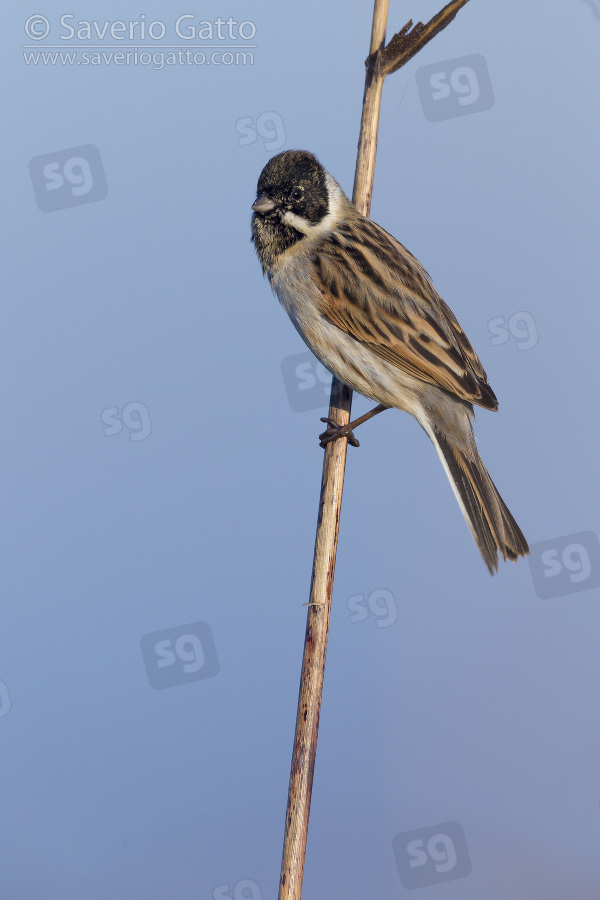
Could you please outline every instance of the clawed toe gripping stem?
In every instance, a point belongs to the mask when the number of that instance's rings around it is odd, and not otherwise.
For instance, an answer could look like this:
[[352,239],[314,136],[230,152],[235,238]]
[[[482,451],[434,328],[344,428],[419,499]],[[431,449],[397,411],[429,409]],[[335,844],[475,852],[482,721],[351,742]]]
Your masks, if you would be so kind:
[[328,429],[319,435],[320,447],[324,449],[328,443],[343,437],[346,437],[350,445],[356,447],[360,446],[359,442],[353,434],[353,429],[357,427],[369,419],[389,408],[381,404],[362,416],[345,425],[340,425],[329,417],[321,417],[321,421],[329,425]]

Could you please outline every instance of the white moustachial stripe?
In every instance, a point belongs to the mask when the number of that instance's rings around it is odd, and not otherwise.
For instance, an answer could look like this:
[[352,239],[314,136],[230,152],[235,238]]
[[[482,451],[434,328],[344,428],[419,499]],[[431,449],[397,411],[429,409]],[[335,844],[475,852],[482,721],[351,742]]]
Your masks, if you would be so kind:
[[299,232],[311,238],[317,238],[328,234],[333,231],[343,217],[348,201],[342,189],[332,176],[327,173],[326,178],[326,183],[328,194],[328,212],[319,223],[313,224],[306,219],[290,211],[286,211],[282,217],[283,221]]

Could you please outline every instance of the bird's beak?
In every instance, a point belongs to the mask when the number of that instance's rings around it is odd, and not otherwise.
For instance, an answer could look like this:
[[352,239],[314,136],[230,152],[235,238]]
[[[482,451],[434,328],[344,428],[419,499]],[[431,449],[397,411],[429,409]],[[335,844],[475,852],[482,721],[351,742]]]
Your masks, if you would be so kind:
[[258,196],[256,200],[252,205],[252,209],[257,212],[262,214],[269,212],[274,209],[275,203],[267,194],[263,193]]

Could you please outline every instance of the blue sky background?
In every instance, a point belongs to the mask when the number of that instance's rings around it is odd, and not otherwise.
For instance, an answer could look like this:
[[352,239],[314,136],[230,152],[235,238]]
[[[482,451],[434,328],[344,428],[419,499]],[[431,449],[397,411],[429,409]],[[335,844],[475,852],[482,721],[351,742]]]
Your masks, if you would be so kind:
[[[3,411],[2,624],[0,631],[1,835],[0,896],[3,900],[266,899],[276,895],[322,459],[317,440],[326,392],[309,388],[318,372],[261,274],[248,235],[258,173],[274,151],[309,148],[351,193],[372,5],[337,2],[146,4],[146,20],[166,23],[165,43],[190,46],[173,32],[178,16],[253,22],[254,65],[26,65],[22,45],[97,43],[61,39],[60,15],[100,22],[140,20],[140,7],[124,1],[64,8],[54,2],[3,9],[5,280],[0,360]],[[417,897],[430,900],[589,900],[599,889],[600,794],[597,341],[600,4],[595,0],[495,4],[472,0],[452,24],[385,84],[372,216],[420,258],[475,345],[501,403],[498,415],[478,412],[476,430],[485,463],[533,548],[532,558],[488,576],[428,438],[408,415],[389,411],[360,429],[361,448],[349,451],[303,897],[357,900],[408,895],[391,842],[408,849]],[[482,56],[493,88],[464,113],[429,122],[418,90],[415,71],[435,63],[447,84],[463,57]],[[428,20],[440,7],[430,0],[391,4],[388,36],[409,20]],[[51,23],[47,39],[28,40],[23,22],[38,12]],[[101,171],[76,162],[90,145],[97,147],[108,190],[104,197]],[[471,88],[460,72],[445,109]],[[125,49],[161,43],[103,39]],[[66,207],[42,212],[37,199]],[[369,406],[356,396],[356,415]],[[430,829],[443,838],[427,845]]]

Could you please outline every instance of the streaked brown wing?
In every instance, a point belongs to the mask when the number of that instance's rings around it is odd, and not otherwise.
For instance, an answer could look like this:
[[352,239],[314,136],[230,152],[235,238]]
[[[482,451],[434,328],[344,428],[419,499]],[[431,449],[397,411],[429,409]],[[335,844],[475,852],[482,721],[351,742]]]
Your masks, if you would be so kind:
[[435,290],[426,271],[412,254],[382,228],[363,217],[344,222],[320,245],[315,261],[323,287],[321,315],[381,357],[414,377],[438,386],[465,400],[493,410],[499,405],[488,383],[486,374],[477,355],[452,312]]

